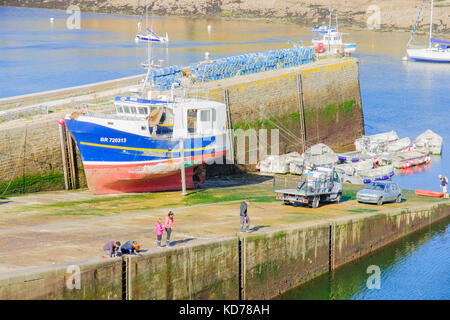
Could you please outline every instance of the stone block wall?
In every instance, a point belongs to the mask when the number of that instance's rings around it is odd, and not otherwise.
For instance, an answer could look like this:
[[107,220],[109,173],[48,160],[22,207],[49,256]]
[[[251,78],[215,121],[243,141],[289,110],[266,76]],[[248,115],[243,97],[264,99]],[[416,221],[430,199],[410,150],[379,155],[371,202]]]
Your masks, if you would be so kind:
[[[8,273],[0,278],[0,296],[2,300],[14,300],[18,299],[23,300],[67,300],[71,299],[106,300],[118,300],[122,299],[122,258],[114,258],[112,259],[97,259],[59,266],[38,268],[32,270]],[[79,269],[80,273],[76,273]]]

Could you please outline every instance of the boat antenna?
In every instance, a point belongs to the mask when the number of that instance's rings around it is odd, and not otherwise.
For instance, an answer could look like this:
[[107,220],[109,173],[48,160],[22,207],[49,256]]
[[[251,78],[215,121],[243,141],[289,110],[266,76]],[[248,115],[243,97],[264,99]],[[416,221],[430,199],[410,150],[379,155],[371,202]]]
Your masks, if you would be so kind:
[[433,12],[434,2],[435,1],[431,0],[431,5],[430,22],[430,27],[429,44],[430,49],[432,45],[431,38],[432,40],[432,30],[433,22],[432,24],[433,20]]
[[336,32],[340,31],[338,29],[338,13],[336,10]]
[[[147,91],[146,90],[148,84],[151,71],[153,66],[152,64],[151,57],[152,53],[151,48],[151,42],[153,41],[146,41],[147,43],[147,73],[144,80],[142,91],[142,98],[146,99],[149,96]],[[146,31],[148,28],[148,9],[147,0],[145,3],[146,27]],[[150,93],[151,95],[151,90]]]

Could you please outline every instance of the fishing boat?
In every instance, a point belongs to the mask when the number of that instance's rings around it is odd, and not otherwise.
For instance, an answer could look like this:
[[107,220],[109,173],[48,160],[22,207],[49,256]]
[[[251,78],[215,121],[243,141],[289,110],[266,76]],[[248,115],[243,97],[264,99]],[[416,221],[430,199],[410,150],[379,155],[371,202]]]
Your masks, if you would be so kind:
[[60,119],[74,139],[81,156],[88,186],[93,194],[110,194],[178,190],[182,189],[182,167],[185,172],[185,188],[196,188],[206,180],[206,163],[212,163],[218,159],[222,161],[228,149],[226,104],[208,100],[193,98],[176,98],[172,87],[170,96],[160,96],[152,100],[152,92],[155,88],[153,76],[155,70],[151,58],[150,42],[148,44],[147,73],[139,90],[134,90],[135,96],[117,96],[114,102],[115,114],[105,114],[89,111],[71,113]]
[[336,11],[336,27],[331,26],[333,8],[330,8],[330,15],[329,26],[326,28],[320,27],[316,28],[317,26],[311,30],[322,30],[322,32],[316,32],[324,35],[320,38],[314,38],[312,41],[313,45],[317,47],[318,53],[326,52],[335,54],[338,53],[350,54],[356,51],[356,43],[343,43],[343,33],[339,32],[338,25],[338,15]]
[[411,44],[414,34],[425,0],[423,0],[418,16],[407,45],[407,55],[408,59],[413,60],[419,61],[440,62],[450,62],[450,41],[438,39],[432,37],[433,29],[433,18],[434,2],[435,1],[431,0],[430,17],[429,42],[427,47],[413,47]]
[[195,99],[152,100],[121,96],[115,98],[116,114],[103,114],[91,112],[69,114],[64,119],[68,130],[73,136],[81,155],[89,189],[95,194],[107,194],[177,190],[182,188],[180,171],[183,164],[186,169],[186,188],[196,188],[205,181],[205,164],[224,156],[227,150],[226,135],[226,108],[224,104],[212,101]]
[[329,26],[325,25],[316,25],[310,30],[314,33],[318,33],[325,34],[329,32],[327,31],[336,31],[336,27]]

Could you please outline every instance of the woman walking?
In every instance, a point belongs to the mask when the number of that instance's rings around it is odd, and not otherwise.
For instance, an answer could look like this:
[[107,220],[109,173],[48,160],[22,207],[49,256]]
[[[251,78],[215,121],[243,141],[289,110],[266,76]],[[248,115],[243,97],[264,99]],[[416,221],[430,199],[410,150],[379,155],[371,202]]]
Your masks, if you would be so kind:
[[166,215],[165,224],[165,230],[167,234],[166,241],[166,245],[167,247],[170,246],[170,239],[172,230],[172,226],[174,222],[174,213],[171,211],[170,210],[167,216]]

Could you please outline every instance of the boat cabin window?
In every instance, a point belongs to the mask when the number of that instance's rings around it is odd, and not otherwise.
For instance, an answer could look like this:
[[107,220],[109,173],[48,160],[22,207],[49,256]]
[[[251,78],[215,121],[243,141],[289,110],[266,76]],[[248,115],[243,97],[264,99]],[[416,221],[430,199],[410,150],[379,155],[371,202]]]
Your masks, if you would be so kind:
[[123,109],[122,105],[116,105],[117,114],[118,113],[123,113]]
[[138,111],[140,115],[147,115],[148,113],[148,108],[146,107],[138,107]]
[[201,120],[202,122],[206,122],[211,120],[210,117],[210,112],[211,114],[210,110],[201,110]]
[[197,131],[197,109],[188,109],[187,112],[187,125],[188,133],[196,133]]
[[130,113],[130,110],[129,106],[125,105],[124,106],[124,113]]
[[131,106],[130,109],[132,114],[136,114],[137,113],[136,108],[137,107]]

